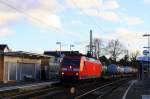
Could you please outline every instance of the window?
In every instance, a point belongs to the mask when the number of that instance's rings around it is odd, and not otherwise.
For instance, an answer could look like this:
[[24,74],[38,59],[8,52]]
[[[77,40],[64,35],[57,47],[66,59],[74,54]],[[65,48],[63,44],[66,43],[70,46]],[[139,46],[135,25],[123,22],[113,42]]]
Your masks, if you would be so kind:
[[63,59],[63,63],[62,61],[63,64],[61,65],[66,66],[80,66],[80,59]]

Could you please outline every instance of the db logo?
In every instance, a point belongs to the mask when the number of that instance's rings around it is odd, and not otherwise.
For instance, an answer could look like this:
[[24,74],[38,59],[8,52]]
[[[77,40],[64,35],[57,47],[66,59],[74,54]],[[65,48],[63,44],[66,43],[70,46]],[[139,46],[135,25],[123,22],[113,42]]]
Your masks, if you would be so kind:
[[148,50],[144,50],[143,53],[143,55],[148,55],[149,53],[149,51]]

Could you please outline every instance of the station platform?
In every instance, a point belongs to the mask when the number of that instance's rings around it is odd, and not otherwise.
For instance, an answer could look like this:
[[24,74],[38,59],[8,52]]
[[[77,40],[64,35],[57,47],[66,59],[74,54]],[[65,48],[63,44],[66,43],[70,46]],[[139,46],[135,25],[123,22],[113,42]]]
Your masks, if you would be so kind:
[[59,83],[59,81],[44,81],[46,82],[42,81],[44,82],[38,81],[40,82],[20,82],[12,83],[0,84],[0,93],[11,91],[18,90],[22,91],[20,90],[33,90],[38,89],[44,87],[49,87],[53,84]]
[[130,86],[130,89],[126,91],[128,91],[125,99],[150,99],[150,80],[138,80],[130,84],[129,88]]
[[141,80],[135,79],[137,80],[132,80],[124,84],[118,88],[116,89],[111,93],[107,95],[105,99],[112,99],[112,97],[115,99],[150,99],[150,80]]

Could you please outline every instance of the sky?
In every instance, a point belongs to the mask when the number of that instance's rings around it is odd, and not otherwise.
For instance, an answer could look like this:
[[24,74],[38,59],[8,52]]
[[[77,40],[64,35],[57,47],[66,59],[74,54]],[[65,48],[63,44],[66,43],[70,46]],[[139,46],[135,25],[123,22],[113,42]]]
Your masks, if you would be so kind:
[[150,13],[150,0],[0,0],[0,44],[7,44],[11,49],[15,51],[17,50],[38,52],[42,53],[43,51],[50,50],[59,50],[59,45],[56,44],[56,42],[62,42],[62,50],[69,50],[69,46],[72,44],[74,45],[73,50],[78,50],[82,52],[87,51],[85,46],[89,44],[89,32],[91,28],[93,32],[93,37],[102,39],[103,42],[107,42],[113,39],[119,39],[126,47],[131,53],[137,50],[141,51],[145,49],[142,47],[147,45],[147,38],[142,36],[143,34],[150,33],[150,19],[149,21]]

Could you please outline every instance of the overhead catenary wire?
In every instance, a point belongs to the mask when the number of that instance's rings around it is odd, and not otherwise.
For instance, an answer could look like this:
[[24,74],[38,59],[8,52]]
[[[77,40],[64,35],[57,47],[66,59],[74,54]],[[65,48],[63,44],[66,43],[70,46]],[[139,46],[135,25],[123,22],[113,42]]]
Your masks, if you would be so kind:
[[[0,0],[0,3],[12,9],[17,12],[22,14],[38,22],[42,24],[44,24],[52,28],[53,31],[60,33],[61,31],[61,35],[63,31],[64,33],[64,31],[58,28],[51,26],[53,25],[47,24],[47,23],[43,21],[39,18],[30,14],[25,11],[23,10],[25,9],[18,8],[12,5],[13,3],[5,1],[7,0],[3,1],[5,0]],[[90,17],[87,17],[88,19],[93,20],[94,24],[94,25],[98,27],[98,29],[101,29],[99,30],[104,32],[102,28]],[[83,9],[79,8],[76,4],[77,3],[73,1],[74,5],[82,12],[84,13]],[[75,43],[80,45],[81,44],[82,45],[84,43],[84,44],[88,42],[77,43],[76,41]]]
[[10,8],[19,13],[24,14],[24,15],[29,17],[30,18],[31,18],[36,21],[40,23],[44,24],[50,27],[54,27],[51,29],[54,30],[54,31],[59,33],[62,32],[60,33],[64,32],[62,30],[55,27],[51,25],[46,23],[37,17],[33,16],[32,15],[27,13],[24,11],[22,10],[24,9],[19,9],[7,2],[2,0],[0,0],[0,3]]
[[89,40],[85,40],[87,41],[79,41],[73,42],[76,44],[81,45],[89,43]]
[[[102,32],[105,33],[105,32],[99,24],[97,24],[97,22],[91,18],[92,17],[87,16],[88,19],[92,21],[97,28]],[[73,0],[71,0],[75,7],[80,10],[83,14],[85,14],[84,10],[82,8],[78,7],[77,3]]]
[[[88,18],[88,20],[92,20],[90,21],[94,23],[94,24],[101,32],[106,33],[99,24],[98,25],[96,21],[95,23],[95,19],[94,21],[91,17],[87,16],[86,18]],[[83,14],[85,14],[84,10],[82,8],[78,7],[78,6],[74,0],[72,0],[72,2],[76,8],[80,10]],[[86,45],[86,47],[89,48],[89,45]],[[87,49],[87,50],[88,50],[89,49]]]
[[[54,27],[51,25],[44,22],[37,17],[31,15],[27,13],[21,9],[19,9],[7,2],[2,0],[0,0],[0,3],[5,5],[14,10],[17,12],[24,14],[24,15],[29,17],[36,21],[44,24],[48,26],[53,27],[53,31],[54,30],[57,32],[61,32],[63,31],[59,29],[55,27]],[[100,25],[96,23],[95,20],[94,20],[90,17],[86,17],[91,20],[92,20],[95,26],[99,29],[100,29],[100,31],[104,32],[102,28],[100,27],[102,26],[98,26]],[[84,13],[83,9],[79,8],[76,3],[76,2],[72,0],[72,2],[76,7],[77,8],[83,13]]]

